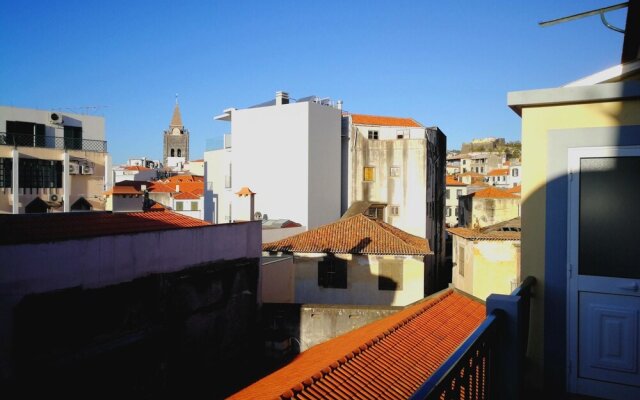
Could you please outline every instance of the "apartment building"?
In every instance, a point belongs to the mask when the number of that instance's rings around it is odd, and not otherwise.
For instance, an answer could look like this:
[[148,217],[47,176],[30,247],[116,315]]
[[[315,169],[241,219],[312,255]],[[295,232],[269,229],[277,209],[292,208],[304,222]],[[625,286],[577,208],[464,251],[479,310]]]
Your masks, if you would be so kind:
[[104,198],[102,193],[112,185],[111,164],[105,139],[105,122],[103,117],[4,106],[0,106],[0,213],[11,213],[16,214],[84,210],[104,210]]

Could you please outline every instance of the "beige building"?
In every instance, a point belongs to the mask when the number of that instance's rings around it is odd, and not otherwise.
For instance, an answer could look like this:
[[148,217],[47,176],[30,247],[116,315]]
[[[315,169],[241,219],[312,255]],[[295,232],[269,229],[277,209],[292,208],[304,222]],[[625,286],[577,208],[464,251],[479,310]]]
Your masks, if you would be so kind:
[[452,281],[453,286],[480,299],[485,300],[491,293],[504,294],[510,294],[520,281],[520,217],[479,229],[473,229],[461,227],[447,229],[453,238],[452,247],[453,258]]
[[493,187],[488,188],[477,191],[461,197],[460,196],[459,203],[460,212],[459,221],[460,226],[473,228],[486,227],[500,222],[509,220],[520,216],[520,197],[504,190]]
[[285,255],[282,259],[273,259],[263,265],[262,274],[262,301],[267,302],[285,302],[302,303],[404,306],[425,297],[425,282],[429,277],[429,268],[433,262],[433,255],[426,240],[400,230],[390,225],[361,214],[357,215],[274,242],[263,244],[263,251],[271,255]]
[[111,186],[112,180],[110,162],[104,130],[104,118],[102,117],[2,106],[0,110],[0,213],[34,213],[82,210],[104,210],[104,199],[103,192]]
[[446,182],[445,201],[446,205],[445,213],[446,223],[447,227],[453,227],[458,226],[459,220],[459,197],[467,195],[467,187],[468,185],[455,179],[451,176],[446,176]]
[[561,87],[508,93],[509,107],[522,118],[522,166],[527,172],[522,178],[522,276],[534,276],[538,283],[532,300],[529,351],[529,381],[544,392],[540,397],[568,398],[578,394],[600,398],[640,399],[640,330],[637,319],[640,314],[639,269],[640,249],[637,242],[637,228],[640,224],[640,214],[636,211],[640,196],[637,184],[640,178],[640,2],[630,1],[621,64]]

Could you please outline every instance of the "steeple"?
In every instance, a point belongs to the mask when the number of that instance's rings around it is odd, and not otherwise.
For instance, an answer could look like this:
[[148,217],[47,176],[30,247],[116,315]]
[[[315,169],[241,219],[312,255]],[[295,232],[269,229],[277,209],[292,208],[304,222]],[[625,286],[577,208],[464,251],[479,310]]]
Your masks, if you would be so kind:
[[173,114],[170,125],[170,127],[174,127],[183,128],[182,120],[178,102],[177,93],[176,95],[176,102]]

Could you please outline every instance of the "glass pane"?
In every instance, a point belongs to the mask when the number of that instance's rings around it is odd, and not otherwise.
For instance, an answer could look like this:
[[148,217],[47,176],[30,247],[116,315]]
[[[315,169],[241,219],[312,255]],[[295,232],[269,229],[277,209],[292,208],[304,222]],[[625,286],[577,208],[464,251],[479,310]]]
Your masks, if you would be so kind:
[[640,225],[640,214],[636,208],[640,203],[640,157],[612,157],[608,158],[585,158],[580,160],[580,199],[579,222],[579,274],[628,278],[640,278],[640,246],[637,241],[637,230]]

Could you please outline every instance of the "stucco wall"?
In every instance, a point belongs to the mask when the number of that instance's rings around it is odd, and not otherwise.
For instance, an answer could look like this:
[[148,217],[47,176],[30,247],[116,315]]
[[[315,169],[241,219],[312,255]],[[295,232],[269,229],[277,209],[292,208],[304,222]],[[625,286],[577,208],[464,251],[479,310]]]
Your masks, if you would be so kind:
[[264,303],[293,303],[295,290],[294,283],[295,267],[292,256],[286,256],[282,257],[263,257],[261,268],[261,301]]
[[403,306],[418,300],[424,297],[425,266],[422,258],[408,256],[403,259],[403,276],[402,289],[394,291],[378,289],[379,259],[397,260],[392,256],[362,256],[336,255],[336,257],[349,260],[347,266],[347,288],[343,289],[319,287],[318,282],[318,262],[322,258],[295,257],[294,261],[295,269],[295,303],[378,305]]
[[0,246],[0,343],[0,375],[6,372],[8,355],[10,351],[12,319],[12,309],[25,295],[50,291],[72,287],[95,288],[129,281],[147,274],[174,272],[192,266],[217,261],[261,257],[261,227],[259,221],[250,223],[232,224],[121,235],[114,235],[92,238],[48,243]]
[[[554,135],[562,135],[561,130],[579,128],[612,127],[640,124],[640,100],[631,100],[626,102],[616,101],[597,102],[586,104],[574,104],[538,107],[531,106],[522,109],[522,167],[526,173],[522,178],[522,276],[534,276],[538,281],[532,303],[532,322],[529,349],[533,362],[535,377],[533,381],[542,381],[544,353],[545,288],[549,285],[545,278],[546,237],[547,213],[547,185],[562,176],[548,175],[548,165],[552,161],[549,157],[550,138]],[[598,136],[586,137],[580,146],[617,145],[619,137],[612,137],[604,141]],[[593,93],[597,92],[599,88],[593,87]],[[562,93],[564,89],[557,89],[558,93]],[[553,365],[547,365],[550,371]],[[563,349],[556,349],[560,354]]]
[[207,179],[211,184],[215,206],[213,223],[224,223],[229,222],[230,215],[229,212],[233,194],[230,188],[225,188],[225,177],[228,176],[231,170],[231,148],[214,150],[205,152],[204,157],[207,167]]

